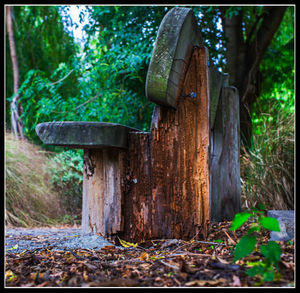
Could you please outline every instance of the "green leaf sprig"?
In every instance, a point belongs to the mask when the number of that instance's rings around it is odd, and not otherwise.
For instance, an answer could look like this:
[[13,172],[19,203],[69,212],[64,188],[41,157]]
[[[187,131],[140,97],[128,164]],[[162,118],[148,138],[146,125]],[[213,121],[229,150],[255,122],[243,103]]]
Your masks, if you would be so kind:
[[[247,256],[255,249],[257,242],[257,237],[261,237],[260,231],[263,229],[280,232],[280,228],[277,219],[265,216],[266,207],[262,204],[258,204],[257,207],[252,207],[250,211],[248,212],[237,213],[234,218],[230,230],[235,231],[247,222],[251,220],[251,223],[246,235],[242,236],[235,248],[233,263]],[[279,269],[278,264],[280,260],[281,253],[281,249],[278,243],[274,241],[269,241],[267,245],[262,245],[259,247],[260,253],[264,256],[263,260],[256,262],[247,262],[247,265],[252,267],[246,271],[247,275],[252,276],[260,275],[262,278],[262,282],[269,281],[274,281],[280,274],[275,271]]]

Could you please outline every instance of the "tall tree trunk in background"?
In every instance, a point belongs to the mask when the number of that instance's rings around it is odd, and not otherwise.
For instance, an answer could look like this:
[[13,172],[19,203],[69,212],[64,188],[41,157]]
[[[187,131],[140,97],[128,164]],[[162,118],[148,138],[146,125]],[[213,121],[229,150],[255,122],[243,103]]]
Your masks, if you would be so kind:
[[14,96],[11,102],[10,108],[11,110],[11,129],[13,134],[18,138],[24,139],[23,129],[23,125],[20,117],[21,111],[21,106],[18,102],[19,98],[18,92],[19,88],[19,70],[17,57],[14,36],[12,20],[12,6],[7,6],[6,10],[7,24],[7,30],[9,42],[11,59],[12,61],[13,74],[14,86]]
[[253,27],[249,29],[249,34],[245,39],[243,35],[243,9],[239,13],[230,17],[225,16],[226,11],[226,7],[221,8],[223,29],[228,42],[227,47],[226,55],[230,80],[230,85],[234,86],[239,90],[240,104],[240,128],[243,145],[247,148],[251,148],[252,126],[252,119],[253,106],[260,93],[260,87],[261,75],[259,71],[259,66],[272,40],[275,33],[279,27],[287,7],[277,6],[265,6],[261,15],[258,15]]

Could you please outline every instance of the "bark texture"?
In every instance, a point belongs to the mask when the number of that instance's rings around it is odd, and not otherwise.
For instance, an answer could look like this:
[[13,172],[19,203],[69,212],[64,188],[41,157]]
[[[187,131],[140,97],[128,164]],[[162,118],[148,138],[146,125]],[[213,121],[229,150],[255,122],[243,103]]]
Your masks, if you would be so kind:
[[253,27],[249,29],[249,34],[245,40],[243,34],[243,9],[238,14],[231,17],[225,17],[226,8],[221,9],[222,13],[222,21],[225,35],[228,40],[226,54],[229,75],[230,79],[229,83],[238,89],[240,100],[240,116],[241,138],[244,144],[248,149],[251,145],[252,129],[252,123],[251,121],[253,109],[253,105],[260,93],[261,75],[259,71],[259,66],[275,34],[279,27],[287,7],[285,6],[265,6],[261,15],[257,15],[258,20],[254,22]]
[[9,42],[10,52],[12,64],[14,85],[13,87],[14,91],[14,96],[11,102],[10,108],[11,112],[11,128],[13,134],[18,138],[24,139],[23,129],[23,125],[20,117],[22,110],[21,105],[18,100],[19,100],[18,89],[19,91],[19,69],[17,56],[14,35],[12,19],[12,6],[6,6],[6,13],[7,31]]
[[[176,105],[177,110],[160,106],[155,108],[152,120],[150,133],[130,133],[128,157],[129,163],[127,174],[130,180],[124,199],[124,219],[125,227],[122,238],[132,241],[138,241],[148,238],[179,238],[186,239],[206,237],[209,214],[209,200],[210,186],[209,182],[210,166],[209,150],[210,138],[209,120],[208,69],[207,65],[208,53],[205,47],[195,48],[191,57],[181,94]],[[195,99],[187,95],[192,92],[197,94]]]

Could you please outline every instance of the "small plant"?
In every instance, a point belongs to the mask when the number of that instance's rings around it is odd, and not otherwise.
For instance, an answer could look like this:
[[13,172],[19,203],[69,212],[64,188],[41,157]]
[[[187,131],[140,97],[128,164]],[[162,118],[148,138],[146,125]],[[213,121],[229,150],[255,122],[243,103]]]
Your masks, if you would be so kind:
[[49,160],[48,165],[48,169],[51,176],[50,180],[53,185],[55,191],[59,194],[64,205],[68,213],[76,214],[81,210],[81,206],[83,171],[83,165],[82,152],[70,149],[57,154]]
[[[249,212],[244,212],[236,214],[233,220],[230,230],[233,231],[239,228],[248,221],[252,221],[246,235],[243,236],[237,244],[235,248],[233,262],[234,262],[247,256],[256,248],[257,238],[261,236],[260,232],[263,229],[280,232],[280,228],[277,219],[271,217],[267,217],[265,214],[266,207],[262,204],[258,204],[257,207],[253,207]],[[275,271],[279,269],[278,264],[280,260],[281,253],[281,249],[278,243],[274,241],[270,241],[265,245],[261,245],[259,249],[264,258],[263,260],[256,262],[247,262],[247,265],[252,267],[246,271],[246,274],[252,277],[258,275],[262,276],[262,281],[273,281],[280,275]]]

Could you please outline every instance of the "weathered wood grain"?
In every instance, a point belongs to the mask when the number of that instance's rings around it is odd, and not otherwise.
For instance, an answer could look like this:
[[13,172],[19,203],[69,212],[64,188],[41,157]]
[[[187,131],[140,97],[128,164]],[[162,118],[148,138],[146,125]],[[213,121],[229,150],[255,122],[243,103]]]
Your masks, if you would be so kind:
[[189,61],[193,47],[203,44],[193,11],[189,8],[176,7],[170,10],[163,19],[159,28],[146,79],[146,95],[148,99],[157,104],[164,106],[170,106],[176,109],[176,103],[181,90],[182,80],[185,76],[186,66]]
[[[177,110],[169,107],[156,106],[153,114],[150,134],[131,133],[129,141],[129,162],[127,174],[131,180],[125,196],[124,215],[125,228],[122,234],[123,238],[132,241],[138,241],[145,238],[177,238],[188,239],[205,237],[209,216],[209,187],[210,165],[209,150],[210,138],[209,119],[208,70],[207,63],[208,53],[205,47],[194,48],[180,97],[177,102]],[[196,92],[196,99],[184,96],[191,92]]]
[[[210,124],[211,130],[214,126],[214,124],[216,115],[217,107],[218,105],[222,87],[228,86],[228,75],[220,72],[218,70],[214,65],[210,64],[209,71],[209,75],[210,103]],[[211,60],[210,63],[212,62]]]
[[124,225],[123,232],[118,233],[121,239],[132,241],[141,241],[152,238],[152,225],[151,208],[152,204],[151,183],[152,174],[151,171],[151,159],[150,138],[149,133],[143,132],[133,132],[129,134],[129,147],[127,153],[127,163],[125,183],[125,191],[122,206],[122,218]]
[[102,122],[63,121],[57,121],[55,122],[47,122],[41,123],[36,126],[36,132],[44,144],[62,146],[85,149],[93,148],[96,149],[108,147],[127,148],[127,138],[129,131],[140,131],[137,129],[114,123]]
[[236,212],[240,212],[241,206],[240,164],[240,141],[239,118],[239,101],[237,89],[233,87],[224,87],[222,90],[216,113],[216,117],[214,127],[211,134],[211,152],[212,156],[211,163],[211,200],[210,207],[211,219],[217,221],[232,220]]
[[93,232],[105,236],[115,234],[122,229],[121,216],[121,205],[125,187],[125,151],[123,150],[112,148],[114,149],[90,149],[84,151],[84,163],[83,196],[82,225],[82,229],[84,233],[88,233]]

